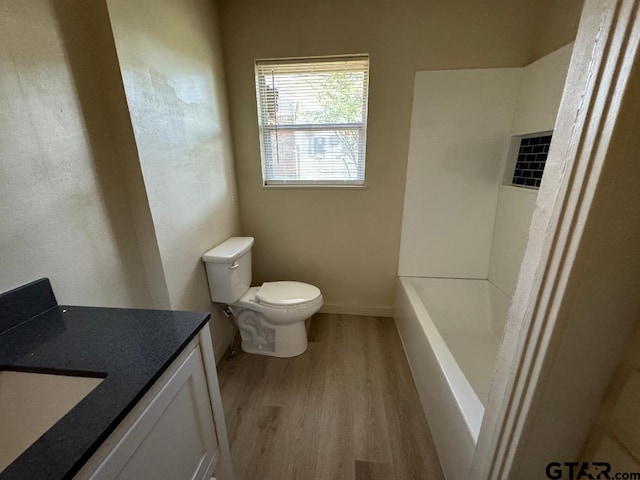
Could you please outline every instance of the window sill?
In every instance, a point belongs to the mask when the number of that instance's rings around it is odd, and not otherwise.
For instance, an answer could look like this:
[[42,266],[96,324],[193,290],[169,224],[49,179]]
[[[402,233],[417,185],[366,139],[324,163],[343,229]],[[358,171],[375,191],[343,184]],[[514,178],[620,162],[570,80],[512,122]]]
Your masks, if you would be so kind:
[[306,189],[304,190],[313,189],[329,189],[334,190],[338,189],[351,190],[364,190],[368,189],[368,185],[325,185],[321,184],[293,185],[289,185],[285,184],[277,185],[262,185],[262,190],[291,190]]
[[519,191],[523,191],[524,190],[531,193],[537,193],[538,192],[540,187],[529,186],[525,185],[506,184],[502,184],[501,187],[503,187]]

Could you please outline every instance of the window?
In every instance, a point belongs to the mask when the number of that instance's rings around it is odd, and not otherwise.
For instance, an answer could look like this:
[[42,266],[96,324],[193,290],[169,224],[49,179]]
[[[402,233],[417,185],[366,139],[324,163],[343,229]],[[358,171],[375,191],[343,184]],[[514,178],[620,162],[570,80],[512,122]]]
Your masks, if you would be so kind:
[[297,59],[257,60],[255,70],[263,179],[264,185],[364,185],[369,60],[367,55],[354,56],[320,57]]

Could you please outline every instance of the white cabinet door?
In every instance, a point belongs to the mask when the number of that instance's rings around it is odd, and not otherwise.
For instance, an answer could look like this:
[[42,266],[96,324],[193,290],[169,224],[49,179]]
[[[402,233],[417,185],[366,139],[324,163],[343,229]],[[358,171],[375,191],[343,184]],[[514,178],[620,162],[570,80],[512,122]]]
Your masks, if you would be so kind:
[[219,456],[219,451],[201,352],[200,348],[190,345],[180,358],[186,357],[159,391],[144,407],[143,411],[100,464],[88,477],[93,480],[159,480],[201,480],[210,477]]

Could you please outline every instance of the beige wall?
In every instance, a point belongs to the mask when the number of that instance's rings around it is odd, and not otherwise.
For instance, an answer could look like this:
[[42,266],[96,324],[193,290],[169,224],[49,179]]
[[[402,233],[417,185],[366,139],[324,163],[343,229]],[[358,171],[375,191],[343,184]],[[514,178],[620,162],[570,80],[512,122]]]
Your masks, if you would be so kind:
[[640,472],[640,418],[638,414],[638,407],[640,403],[640,323],[639,323],[613,378],[605,397],[600,411],[589,435],[585,443],[581,457],[583,461],[603,461],[611,463],[613,472]]
[[[80,3],[70,0],[0,1],[0,280],[1,291],[41,276],[51,277],[60,301],[69,303],[211,309],[200,253],[239,230],[217,29],[212,3],[203,0],[152,2],[109,1],[123,67],[124,86],[104,2],[83,3],[93,13],[87,16]],[[479,7],[476,2],[407,2],[402,5],[333,0],[326,2],[223,0],[221,10],[236,149],[244,234],[256,235],[255,281],[279,278],[307,280],[321,287],[328,303],[384,314],[391,305],[397,262],[414,74],[415,70],[523,65],[531,55],[529,15],[534,7],[527,1],[494,0]],[[372,56],[367,190],[261,190],[252,64],[256,57],[367,52]],[[230,325],[216,315],[220,346],[228,340]],[[189,28],[180,28],[176,18],[185,19]]]
[[[229,236],[240,233],[216,12],[207,0],[150,2],[111,1],[107,1],[77,2],[69,0],[21,2],[0,0],[0,233],[0,292],[42,276],[49,276],[61,303],[202,310],[212,310],[201,254]],[[218,359],[231,341],[232,324],[215,310],[212,324],[214,343]]]
[[95,45],[99,65],[97,69],[103,82],[102,94],[97,96],[105,103],[110,122],[106,125],[111,129],[115,146],[115,156],[121,168],[125,190],[139,248],[154,308],[165,309],[171,308],[169,293],[148,198],[147,192],[143,177],[118,59],[106,1],[100,0],[74,4],[74,11],[81,9],[91,28],[91,39]]
[[[254,281],[294,279],[312,282],[321,288],[327,304],[344,310],[390,314],[396,276],[410,125],[414,74],[418,70],[522,66],[529,61],[531,48],[532,20],[535,3],[523,0],[459,1],[455,2],[408,0],[404,2],[367,2],[360,0],[294,1],[220,0],[220,11],[238,178],[243,234],[255,236]],[[253,72],[254,58],[356,53],[368,52],[371,60],[366,190],[308,189],[262,189]]]
[[[213,309],[201,254],[227,238],[239,233],[239,225],[235,181],[222,68],[222,58],[219,48],[216,13],[211,2],[204,0],[107,0],[109,12],[140,163],[172,309],[209,310]],[[216,312],[213,320],[214,346],[219,357],[230,342],[232,323]]]
[[559,47],[575,40],[584,0],[539,0],[538,12],[536,16],[536,24],[534,32],[530,61],[536,60],[550,53]]
[[43,276],[50,277],[60,303],[117,306],[149,307],[152,303],[144,273],[118,164],[113,161],[115,149],[104,104],[95,92],[102,89],[96,53],[91,42],[92,30],[71,1],[37,1],[21,2],[2,0],[0,4],[0,292]]

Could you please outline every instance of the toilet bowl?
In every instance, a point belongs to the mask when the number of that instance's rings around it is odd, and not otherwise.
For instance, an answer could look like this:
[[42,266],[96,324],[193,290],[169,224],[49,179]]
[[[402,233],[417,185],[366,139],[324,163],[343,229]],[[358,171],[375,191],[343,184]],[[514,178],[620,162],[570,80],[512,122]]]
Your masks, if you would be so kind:
[[[309,284],[298,282],[270,282],[259,287],[252,287],[236,302],[230,305],[241,333],[242,339],[242,348],[244,352],[284,357],[290,357],[302,354],[307,348],[307,341],[305,321],[318,311],[322,305],[323,299],[319,289]],[[285,290],[294,288],[309,291],[306,297],[299,298],[295,302],[286,292],[276,296],[277,288]],[[269,303],[262,300],[260,293],[266,289],[272,290]]]
[[212,301],[229,306],[240,331],[242,339],[241,349],[248,353],[282,357],[292,357],[304,353],[307,348],[307,341],[305,321],[321,308],[323,301],[322,294],[318,288],[307,283],[291,281],[266,282],[258,287],[250,287],[251,279],[251,248],[253,244],[253,237],[232,237],[206,253],[202,257],[205,263]]

